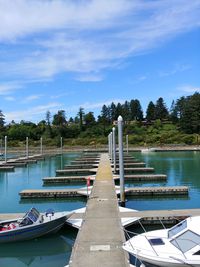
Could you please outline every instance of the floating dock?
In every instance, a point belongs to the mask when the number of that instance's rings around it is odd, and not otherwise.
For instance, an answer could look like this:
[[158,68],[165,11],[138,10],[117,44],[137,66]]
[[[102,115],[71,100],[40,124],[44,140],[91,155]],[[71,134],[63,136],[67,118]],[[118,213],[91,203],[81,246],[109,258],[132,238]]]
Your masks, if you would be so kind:
[[96,173],[97,169],[97,168],[95,169],[70,169],[56,170],[56,174],[65,175],[87,175]]
[[128,196],[137,196],[154,195],[187,195],[188,193],[188,187],[186,186],[171,186],[160,187],[157,186],[153,187],[142,187],[126,188],[125,191],[125,195]]
[[[76,189],[45,189],[31,190],[33,189],[28,190],[24,190],[19,193],[22,199],[23,198],[57,198],[70,197],[74,197],[87,196],[87,188],[83,188],[79,189],[75,188]],[[157,195],[188,195],[188,187],[184,186],[159,187],[158,186],[154,187],[142,187],[126,188],[125,191],[125,195],[128,196],[136,196]],[[115,187],[115,190],[116,194],[119,194],[119,187]],[[90,187],[89,191],[90,191],[92,187]]]
[[73,249],[69,264],[69,267],[98,266],[114,267],[118,266],[123,267],[129,267],[129,262],[127,253],[122,249],[122,245],[125,240],[124,232],[123,231],[119,214],[118,201],[116,196],[114,183],[110,163],[107,154],[102,154],[97,174],[92,192],[88,201],[83,223],[81,228],[78,233]]
[[[141,167],[130,168],[126,168],[125,166],[124,171],[125,174],[132,173],[143,173],[150,172],[154,172],[154,168],[149,167],[139,168]],[[117,173],[119,173],[119,169],[117,169]]]
[[64,165],[64,169],[88,169],[97,168],[98,166],[98,164],[86,164],[88,165],[84,164],[78,164],[80,165],[76,164],[78,165]]
[[59,183],[63,184],[68,183],[78,183],[83,182],[81,183],[85,182],[86,183],[87,178],[90,177],[90,180],[94,180],[96,178],[93,175],[89,176],[85,176],[81,175],[83,176],[69,176],[53,177],[46,177],[42,179],[44,184],[50,184]]
[[5,165],[1,166],[0,164],[0,171],[14,171],[15,167],[10,165],[8,166]]
[[[130,181],[128,180],[134,181],[138,181],[136,182],[140,181],[144,182],[155,181],[166,181],[167,179],[167,175],[161,174],[125,174],[124,177],[125,181]],[[119,180],[119,175],[114,175],[114,179],[116,180]]]

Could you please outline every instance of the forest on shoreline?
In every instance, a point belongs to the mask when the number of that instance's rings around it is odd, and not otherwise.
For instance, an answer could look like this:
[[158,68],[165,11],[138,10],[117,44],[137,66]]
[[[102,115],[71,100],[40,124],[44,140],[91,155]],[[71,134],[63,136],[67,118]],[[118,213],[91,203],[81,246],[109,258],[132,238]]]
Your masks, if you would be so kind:
[[157,145],[172,145],[176,144],[187,145],[200,145],[200,94],[196,92],[192,95],[186,97],[182,97],[173,102],[169,109],[161,96],[154,104],[151,100],[144,115],[139,99],[134,99],[120,103],[111,103],[109,106],[103,105],[100,114],[97,119],[91,111],[86,113],[81,106],[75,118],[67,117],[64,110],[59,110],[55,115],[47,111],[44,119],[37,123],[29,121],[21,121],[17,123],[13,121],[6,123],[6,118],[0,109],[0,139],[3,141],[6,135],[11,146],[19,146],[25,143],[26,137],[29,137],[29,141],[33,146],[37,144],[42,136],[44,145],[53,146],[60,146],[60,138],[63,137],[63,144],[67,146],[99,146],[107,144],[108,136],[113,126],[117,126],[117,119],[120,114],[123,118],[124,122],[124,136],[128,134],[130,145],[148,146]]

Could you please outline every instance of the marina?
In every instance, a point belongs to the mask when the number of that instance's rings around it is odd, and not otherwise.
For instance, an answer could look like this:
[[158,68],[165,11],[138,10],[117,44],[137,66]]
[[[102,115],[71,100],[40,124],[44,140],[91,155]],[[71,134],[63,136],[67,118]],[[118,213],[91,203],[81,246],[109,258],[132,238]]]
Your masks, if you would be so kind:
[[[155,169],[155,174],[125,174],[125,184],[128,189],[137,188],[152,187],[157,187],[174,188],[182,188],[187,191],[184,195],[183,199],[180,194],[173,195],[161,193],[160,196],[153,195],[153,199],[149,199],[150,195],[137,196],[135,197],[127,195],[126,207],[133,209],[138,209],[141,211],[135,212],[124,212],[123,215],[119,212],[119,218],[125,217],[126,218],[140,218],[143,224],[150,225],[159,224],[161,219],[167,224],[176,222],[179,220],[188,216],[200,214],[199,213],[197,201],[191,202],[196,196],[194,189],[188,191],[188,185],[191,189],[191,185],[186,183],[177,185],[172,179],[172,173],[168,171],[170,168],[163,169],[163,162],[160,168],[155,165],[156,160],[150,162],[150,158],[153,156],[159,157],[162,163],[162,158],[166,159],[166,154],[156,155],[151,155],[137,153],[136,155],[138,160],[143,161],[149,166],[153,166]],[[42,180],[46,178],[53,179],[71,178],[72,182],[64,186],[60,183],[55,184],[56,188],[57,189],[47,188],[48,191],[55,190],[61,191],[64,190],[75,192],[76,190],[78,192],[81,186],[76,182],[73,186],[73,179],[81,179],[80,182],[86,185],[87,176],[89,176],[93,181],[95,174],[90,175],[69,176],[55,177],[56,170],[63,167],[66,164],[70,164],[79,155],[75,153],[68,159],[68,155],[58,156],[54,158],[48,158],[44,161],[40,161],[35,164],[28,164],[26,168],[22,167],[16,169],[21,172],[23,169],[25,176],[29,175],[29,181],[35,181],[29,190],[44,190],[42,187]],[[45,206],[53,205],[56,210],[74,210],[85,206],[87,199],[87,192],[81,198],[77,196],[72,198],[68,196],[59,198],[52,197],[48,198],[27,198],[19,200],[19,207],[23,207],[23,205],[35,205],[39,207],[43,210]],[[157,173],[166,173],[161,175],[161,179],[153,180],[151,186],[148,183],[148,178],[144,182],[146,175],[150,180],[156,177]],[[72,220],[81,220],[85,215],[83,213],[72,214]],[[17,176],[16,172],[6,173],[1,173],[3,179],[9,181],[8,175]],[[37,179],[34,171],[33,174],[31,169],[36,169],[39,167],[38,171],[42,174]],[[65,259],[65,265],[69,260],[71,253],[66,253],[64,257]],[[20,212],[19,208],[10,210],[10,216],[14,213]],[[168,205],[173,204],[172,209],[168,209],[164,210],[167,201]],[[159,204],[162,200],[162,211],[153,204]],[[187,152],[187,160],[195,155],[191,154],[191,152]],[[8,209],[3,213],[1,218],[7,217]],[[188,203],[188,209],[180,209],[180,207],[184,208],[185,204],[183,203]],[[144,203],[143,208],[138,208],[140,203]],[[135,179],[139,179],[137,182],[137,186],[133,186],[136,181]],[[120,177],[117,175],[113,175],[113,179]],[[23,191],[25,187],[21,190],[17,190],[16,193]],[[141,187],[140,184],[145,183],[146,185]],[[65,236],[69,236],[69,232],[67,231]],[[129,176],[133,176],[133,180],[130,179]],[[116,187],[115,189],[117,194],[118,187]],[[174,162],[178,162],[175,157]],[[179,169],[177,169],[177,175],[179,173]],[[48,188],[48,183],[44,186]],[[162,199],[167,199],[164,203]],[[68,255],[68,260],[66,260],[66,255]],[[54,162],[58,162],[55,166]],[[23,177],[19,178],[23,181]],[[176,157],[177,154],[172,154]],[[144,207],[149,210],[144,210]],[[190,198],[187,197],[189,193]],[[138,223],[135,221],[134,225]],[[76,198],[79,202],[75,201]],[[91,191],[89,188],[89,194]],[[25,210],[21,210],[22,213]],[[167,156],[168,159],[169,154]]]

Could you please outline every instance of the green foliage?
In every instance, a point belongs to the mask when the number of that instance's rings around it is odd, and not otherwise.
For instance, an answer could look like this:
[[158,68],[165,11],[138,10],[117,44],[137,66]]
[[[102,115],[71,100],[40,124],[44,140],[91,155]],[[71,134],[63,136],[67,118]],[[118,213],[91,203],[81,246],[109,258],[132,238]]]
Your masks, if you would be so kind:
[[[51,122],[51,115],[49,111],[46,112],[45,119],[36,124],[31,122],[23,121],[16,123],[13,121],[9,124],[5,126],[5,119],[2,111],[0,109],[0,139],[7,135],[9,141],[14,145],[23,145],[27,136],[32,143],[36,147],[42,135],[43,141],[47,146],[60,146],[60,137],[63,137],[66,145],[84,145],[99,146],[102,144],[107,144],[107,136],[112,130],[113,124],[117,119],[119,115],[122,115],[124,122],[124,135],[129,135],[129,143],[135,145],[152,145],[175,144],[199,144],[200,124],[200,94],[196,93],[187,97],[182,97],[176,101],[173,101],[169,113],[162,96],[157,100],[155,104],[150,100],[146,114],[146,120],[143,122],[143,112],[139,100],[135,99],[122,103],[112,103],[109,106],[103,105],[102,109],[97,121],[94,116],[93,112],[89,112],[85,113],[82,107],[75,118],[70,118],[68,122],[64,110],[60,110],[52,116],[53,120]],[[117,126],[116,133],[117,135]]]

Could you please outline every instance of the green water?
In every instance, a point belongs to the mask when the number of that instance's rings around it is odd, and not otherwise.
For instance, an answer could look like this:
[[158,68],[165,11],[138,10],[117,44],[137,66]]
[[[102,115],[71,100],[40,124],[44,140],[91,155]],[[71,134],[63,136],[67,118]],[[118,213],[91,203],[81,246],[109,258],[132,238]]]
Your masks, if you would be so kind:
[[[155,173],[166,174],[168,177],[167,182],[139,183],[130,182],[125,185],[131,187],[133,186],[184,185],[189,186],[189,196],[180,197],[176,196],[169,197],[127,198],[126,207],[139,210],[166,209],[200,208],[200,152],[152,152],[147,154],[135,153],[133,155],[142,161],[146,162],[147,166],[155,168]],[[43,188],[42,182],[42,178],[51,176],[55,176],[56,169],[61,169],[66,164],[78,157],[79,153],[69,153],[64,155],[50,158],[44,161],[40,161],[36,164],[30,164],[26,167],[22,168],[16,168],[14,172],[0,172],[0,213],[17,212],[24,212],[33,206],[42,211],[52,207],[56,211],[77,209],[85,206],[86,202],[84,198],[59,199],[43,200],[45,199],[21,200],[18,193],[24,189],[36,189]],[[55,235],[45,237],[34,240],[13,244],[8,244],[0,245],[0,267],[9,267],[13,266],[18,267],[30,266],[35,267],[60,267],[66,265],[69,261],[73,244],[76,237],[77,231],[70,228],[65,228]],[[69,185],[63,186],[54,186],[57,188],[64,188],[85,186],[85,184]]]
[[142,197],[138,199],[129,198],[126,204],[126,207],[141,210],[173,209],[200,208],[200,152],[162,152],[138,153],[134,153],[134,156],[141,160],[145,162],[148,167],[154,167],[157,174],[167,174],[167,182],[139,183],[127,183],[126,186],[165,186],[163,185],[172,186],[180,186],[184,185],[189,187],[189,196],[158,197]]
[[[38,210],[43,212],[49,208],[56,210],[54,211],[72,210],[86,206],[86,201],[84,198],[74,199],[60,199],[56,200],[52,199],[48,200],[41,199],[27,200],[20,200],[19,192],[24,189],[36,189],[43,188],[42,178],[46,177],[55,176],[56,172],[56,169],[63,169],[64,164],[68,164],[80,155],[77,153],[69,153],[62,156],[59,156],[46,159],[35,164],[28,164],[27,167],[21,168],[15,168],[15,172],[0,172],[0,213],[24,212],[34,205]],[[18,267],[30,266],[41,267],[39,266],[47,267],[62,267],[68,263],[73,245],[76,237],[77,231],[70,228],[66,228],[54,235],[39,238],[39,239],[9,244],[0,244],[0,267],[9,267],[13,266]],[[60,186],[55,188],[79,187],[81,186],[79,183],[78,185]]]

